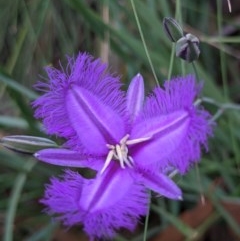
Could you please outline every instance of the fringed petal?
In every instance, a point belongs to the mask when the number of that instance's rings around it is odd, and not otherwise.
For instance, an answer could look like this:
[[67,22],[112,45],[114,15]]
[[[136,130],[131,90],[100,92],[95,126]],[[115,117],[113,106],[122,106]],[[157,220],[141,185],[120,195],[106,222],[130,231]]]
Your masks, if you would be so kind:
[[207,112],[202,109],[193,109],[190,113],[191,117],[188,129],[185,137],[181,142],[176,150],[169,155],[164,162],[168,162],[172,166],[178,169],[179,172],[183,174],[188,171],[192,164],[200,160],[201,156],[202,146],[208,151],[207,141],[209,136],[212,136],[213,123],[210,123],[209,121],[211,117],[208,112]]
[[133,186],[134,180],[130,174],[126,171],[120,168],[117,163],[113,162],[109,166],[103,174],[99,174],[94,181],[93,185],[90,185],[89,188],[87,186],[84,190],[86,193],[82,195],[79,202],[82,207],[86,210],[92,212],[104,209],[107,207],[110,207],[116,203],[124,197],[128,191],[130,186]]
[[78,135],[81,142],[84,147],[89,153],[99,155],[106,154],[108,151],[106,144],[112,143],[116,143],[124,136],[125,128],[125,124],[123,118],[117,114],[114,110],[110,108],[97,97],[92,94],[88,91],[73,84],[66,97],[66,107],[69,118],[71,125],[75,130]]
[[129,112],[132,118],[133,121],[140,112],[142,110],[144,98],[144,82],[142,76],[139,74],[137,74],[132,80],[128,88],[127,95],[127,109]]
[[[51,184],[46,187],[45,196],[41,202],[47,206],[46,210],[49,214],[57,216],[57,219],[63,221],[66,226],[70,226],[78,224],[82,224],[85,231],[90,236],[91,240],[98,239],[112,239],[118,229],[125,228],[133,231],[141,215],[145,215],[147,211],[148,197],[143,186],[132,183],[125,174],[126,172],[120,174],[120,176],[125,178],[120,181],[113,181],[113,183],[106,183],[106,179],[103,183],[107,184],[105,190],[102,185],[99,186],[99,180],[88,180],[84,179],[78,174],[71,171],[67,171],[62,180],[54,178],[51,180]],[[121,194],[117,194],[122,185],[124,186],[124,191],[120,190]],[[124,184],[124,183],[127,178],[128,186]],[[102,201],[95,200],[97,196]],[[100,187],[100,191],[98,191],[96,186]],[[97,177],[104,179],[107,177]],[[104,200],[108,196],[109,200]],[[91,194],[96,193],[96,196]],[[111,175],[106,173],[105,175]],[[120,178],[117,177],[115,180]],[[92,202],[94,200],[94,205]]]
[[146,187],[159,194],[168,198],[181,200],[182,198],[182,193],[180,188],[168,177],[167,176],[160,173],[155,173],[147,171],[143,169],[141,169],[138,171],[140,178],[140,182],[142,182]]
[[[191,164],[199,160],[201,153],[201,146],[207,147],[207,139],[212,132],[212,126],[209,122],[210,117],[209,113],[199,107],[195,106],[193,102],[200,90],[200,86],[196,84],[196,82],[193,76],[190,75],[185,77],[180,77],[167,82],[164,84],[165,90],[156,88],[152,96],[148,97],[144,110],[140,117],[137,118],[131,138],[139,138],[146,133],[155,133],[154,131],[155,127],[157,132],[159,129],[161,134],[154,137],[147,142],[136,145],[133,149],[133,156],[135,161],[145,166],[155,164],[163,170],[169,166],[176,168],[182,173],[186,172]],[[161,131],[161,125],[163,128]],[[149,168],[155,168],[157,166]]]
[[79,54],[76,59],[74,58],[68,58],[68,68],[65,70],[58,70],[52,67],[47,67],[46,69],[49,79],[49,84],[45,83],[38,83],[36,86],[37,89],[45,92],[45,94],[32,103],[35,110],[35,117],[38,118],[43,119],[43,123],[47,133],[50,134],[55,134],[61,137],[68,139],[73,148],[77,148],[81,144],[78,139],[78,135],[69,118],[69,114],[66,108],[66,96],[71,86],[75,85],[84,89],[100,100],[103,105],[115,112],[119,115],[124,117],[125,110],[126,106],[124,94],[120,89],[121,87],[121,83],[118,78],[111,75],[107,72],[107,66],[99,60],[95,60],[87,54]]
[[130,137],[134,139],[150,137],[149,140],[136,145],[131,148],[131,154],[136,163],[142,166],[151,164],[152,162],[161,161],[174,151],[175,151],[183,139],[185,138],[189,123],[190,119],[186,111],[177,111],[170,114],[158,116],[147,121],[146,120],[140,121],[134,126]]
[[47,163],[60,166],[71,167],[77,167],[86,168],[84,167],[90,168],[96,170],[100,170],[104,161],[100,158],[86,156],[78,152],[66,149],[50,148],[52,149],[46,149],[36,152],[34,155],[37,159],[46,163]]

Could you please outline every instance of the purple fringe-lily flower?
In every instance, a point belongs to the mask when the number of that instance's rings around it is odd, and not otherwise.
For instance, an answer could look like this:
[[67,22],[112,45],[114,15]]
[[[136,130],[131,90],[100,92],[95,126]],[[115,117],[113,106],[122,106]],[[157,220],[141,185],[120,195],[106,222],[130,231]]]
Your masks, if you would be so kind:
[[200,159],[202,144],[207,149],[207,139],[212,129],[209,123],[210,114],[193,103],[201,88],[196,83],[194,76],[181,77],[165,82],[164,88],[157,87],[150,96],[144,99],[144,84],[142,76],[139,74],[134,77],[126,93],[121,90],[121,84],[118,78],[111,75],[107,72],[107,66],[85,54],[79,54],[76,60],[68,58],[69,65],[66,72],[50,67],[46,69],[50,80],[50,84],[40,83],[36,87],[46,93],[36,100],[33,105],[36,109],[35,116],[41,119],[48,134],[54,134],[67,140],[63,148],[42,150],[36,153],[35,157],[44,162],[56,165],[71,167],[85,167],[93,169],[97,172],[96,177],[92,179],[86,179],[76,172],[66,171],[61,179],[53,178],[46,188],[45,196],[42,201],[47,207],[47,211],[63,221],[65,225],[70,226],[81,223],[88,234],[91,238],[112,238],[116,231],[121,228],[134,229],[140,216],[146,214],[149,198],[148,189],[166,197],[174,199],[181,199],[182,194],[180,189],[167,175],[169,170],[176,170],[183,174],[187,171],[192,164]]

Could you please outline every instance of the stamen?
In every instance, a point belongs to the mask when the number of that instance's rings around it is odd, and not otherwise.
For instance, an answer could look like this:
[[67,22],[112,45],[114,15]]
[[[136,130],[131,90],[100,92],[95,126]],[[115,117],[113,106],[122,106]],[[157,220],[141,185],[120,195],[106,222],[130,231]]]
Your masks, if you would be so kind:
[[119,159],[118,155],[117,155],[115,150],[113,150],[114,152],[113,156],[117,161]]
[[128,167],[132,168],[133,166],[129,159],[127,158],[125,159],[124,160],[124,161]]
[[103,167],[100,172],[101,175],[106,169],[110,163],[114,155],[114,151],[112,150],[110,151],[109,152]]
[[128,160],[130,161],[132,165],[134,165],[134,161],[132,157],[130,156],[128,156]]
[[125,168],[124,165],[124,159],[122,154],[123,154],[119,145],[116,145],[116,150],[119,162],[120,162],[120,166],[123,168]]
[[106,147],[113,150],[115,149],[115,146],[114,145],[106,144]]
[[128,152],[128,150],[126,146],[120,146],[122,154],[124,155],[122,156],[127,156]]
[[128,133],[127,135],[123,137],[120,141],[121,146],[122,145],[126,145],[125,144],[130,136]]
[[153,137],[149,136],[151,137],[146,137],[130,140],[126,141],[126,145],[131,145],[143,142],[151,139]]
[[127,139],[131,136],[128,134],[127,134],[120,140],[119,144],[114,145],[108,144],[106,144],[106,146],[109,150],[109,152],[106,159],[103,167],[100,172],[101,175],[107,168],[112,160],[118,160],[122,169],[126,168],[124,167],[127,166],[131,168],[134,166],[134,161],[132,157],[128,155],[128,145],[131,145],[143,142],[148,140],[152,138],[153,137],[146,137],[130,140]]

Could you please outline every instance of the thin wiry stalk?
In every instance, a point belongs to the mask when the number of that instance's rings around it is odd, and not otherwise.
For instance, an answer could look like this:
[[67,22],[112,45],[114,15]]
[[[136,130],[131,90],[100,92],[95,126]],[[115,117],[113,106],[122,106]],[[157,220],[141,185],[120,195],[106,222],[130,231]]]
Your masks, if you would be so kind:
[[152,60],[151,60],[147,46],[145,40],[142,30],[139,20],[136,9],[135,5],[134,0],[131,0],[131,2],[134,14],[138,28],[140,35],[144,48],[146,54],[151,68],[152,73],[153,73],[154,78],[157,85],[158,86],[159,86],[159,82],[157,78],[157,74],[156,76],[155,70],[153,66]]

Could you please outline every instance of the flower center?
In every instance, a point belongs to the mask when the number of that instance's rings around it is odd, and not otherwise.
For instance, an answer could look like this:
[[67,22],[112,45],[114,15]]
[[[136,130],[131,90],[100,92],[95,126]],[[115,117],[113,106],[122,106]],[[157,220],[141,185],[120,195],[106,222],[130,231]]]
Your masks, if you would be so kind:
[[152,137],[146,137],[137,139],[129,140],[128,140],[130,136],[131,135],[127,134],[120,140],[119,144],[114,145],[108,144],[106,144],[106,145],[109,150],[108,154],[103,167],[100,172],[101,175],[107,168],[112,160],[116,160],[119,161],[121,168],[123,168],[123,169],[127,166],[131,168],[132,168],[134,164],[134,160],[133,159],[128,153],[128,146],[143,142],[148,140]]

